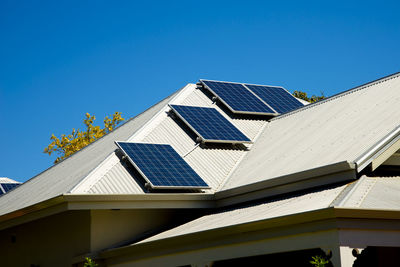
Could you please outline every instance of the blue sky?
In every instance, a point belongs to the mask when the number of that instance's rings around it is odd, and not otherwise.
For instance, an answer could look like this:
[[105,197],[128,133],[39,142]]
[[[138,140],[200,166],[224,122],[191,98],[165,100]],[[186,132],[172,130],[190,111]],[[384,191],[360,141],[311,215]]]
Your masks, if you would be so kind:
[[201,78],[285,86],[289,91],[300,90],[313,94],[331,95],[400,70],[400,20],[398,16],[399,1],[180,1],[15,1],[1,0],[0,6],[0,139],[2,150],[0,157],[0,175],[21,181],[26,181],[52,165],[55,158],[42,153],[52,133],[58,136],[70,132],[72,128],[83,128],[82,121],[86,112],[96,115],[98,125],[105,116],[119,110],[126,119],[134,116],[188,83]]

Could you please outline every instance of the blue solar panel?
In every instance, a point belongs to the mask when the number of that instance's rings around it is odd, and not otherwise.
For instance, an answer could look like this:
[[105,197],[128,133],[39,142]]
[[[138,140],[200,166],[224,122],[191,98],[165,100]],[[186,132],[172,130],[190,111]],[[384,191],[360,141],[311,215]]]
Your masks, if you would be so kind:
[[252,93],[245,87],[241,84],[235,83],[220,82],[204,80],[201,80],[202,83],[226,104],[231,111],[235,113],[246,113],[255,114],[253,113],[276,115],[276,112],[270,108]]
[[248,138],[214,108],[198,107],[188,106],[174,105],[170,105],[171,107],[181,118],[183,120],[206,142],[222,142],[235,143],[237,142],[242,143],[247,142],[251,142],[249,138]]
[[288,92],[284,89],[280,87],[272,87],[266,86],[252,85],[244,84],[265,102],[279,113],[282,114],[298,108],[304,106],[304,105]]
[[128,157],[131,162],[150,184],[152,188],[159,189],[193,189],[210,188],[201,178],[185,161],[170,145],[137,143],[117,142],[116,143]]
[[20,185],[19,183],[1,183],[1,185],[6,193],[11,190]]

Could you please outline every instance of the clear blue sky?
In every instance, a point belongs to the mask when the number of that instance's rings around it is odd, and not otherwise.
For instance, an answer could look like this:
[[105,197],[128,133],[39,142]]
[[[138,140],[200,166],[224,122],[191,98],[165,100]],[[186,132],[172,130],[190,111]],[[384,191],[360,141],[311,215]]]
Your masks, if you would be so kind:
[[400,5],[398,1],[190,1],[16,1],[1,0],[0,5],[0,138],[1,145],[0,175],[21,181],[25,181],[51,166],[54,158],[41,152],[50,142],[50,134],[70,133],[72,128],[83,128],[82,120],[86,112],[96,115],[100,125],[105,115],[120,111],[126,119],[136,115],[189,82],[196,82],[199,78],[279,85],[291,90],[302,90],[312,94],[324,93],[330,95],[400,70]]

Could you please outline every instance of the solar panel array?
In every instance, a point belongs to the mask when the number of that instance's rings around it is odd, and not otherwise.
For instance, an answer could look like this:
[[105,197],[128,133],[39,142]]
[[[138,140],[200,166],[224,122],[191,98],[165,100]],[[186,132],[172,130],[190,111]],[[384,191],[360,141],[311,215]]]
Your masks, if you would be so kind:
[[265,102],[280,114],[285,113],[303,106],[303,104],[283,88],[279,87],[262,86],[245,84],[246,87],[248,88],[258,96]]
[[[171,146],[166,144],[133,143],[125,142],[116,142],[117,145],[127,157],[132,164],[149,184],[154,189],[206,189],[210,188],[207,184]],[[204,87],[212,93],[234,113],[243,114],[271,115],[276,116],[280,114],[285,113],[303,106],[304,105],[283,88],[279,87],[213,81],[207,80],[200,80]],[[175,114],[184,122],[205,142],[240,143],[251,143],[251,140],[247,137],[217,110],[213,108],[176,105],[169,105]],[[4,190],[13,188],[7,188],[14,185],[3,185]]]
[[252,141],[247,137],[231,123],[220,113],[216,109],[212,108],[202,107],[187,106],[175,105],[169,105],[172,109],[186,124],[202,138],[204,142],[214,142],[237,143],[249,143]]
[[200,80],[203,85],[215,95],[234,113],[252,114],[269,115],[276,116],[280,114],[285,113],[303,106],[304,105],[282,87],[276,87],[246,84],[214,81],[204,80]]
[[258,98],[245,87],[241,84],[236,83],[218,82],[205,80],[201,80],[202,83],[224,103],[232,112],[237,113],[246,113],[250,114],[255,113],[261,114],[270,115],[276,114],[276,112],[269,107]]
[[116,143],[121,149],[130,161],[149,183],[152,188],[157,189],[204,189],[209,187],[204,181],[186,162],[170,145],[141,143],[117,142]]
[[[0,185],[4,191],[6,193],[20,185],[20,183],[0,183]],[[0,195],[4,194],[2,190],[1,189],[0,187]]]

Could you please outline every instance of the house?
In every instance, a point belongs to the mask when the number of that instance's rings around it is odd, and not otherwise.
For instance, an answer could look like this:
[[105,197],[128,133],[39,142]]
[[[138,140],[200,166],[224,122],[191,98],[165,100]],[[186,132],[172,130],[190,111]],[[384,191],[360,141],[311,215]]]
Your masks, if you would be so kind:
[[[400,72],[362,85],[313,104],[302,106],[285,113],[272,109],[271,114],[236,113],[233,104],[202,82],[187,85],[97,141],[0,197],[0,255],[2,266],[82,266],[85,257],[89,256],[102,266],[216,266],[255,265],[306,266],[313,256],[320,255],[329,259],[333,266],[393,266],[400,251]],[[177,154],[170,159],[183,160],[207,186],[158,188],[138,162],[116,145],[116,141],[132,143],[169,144]],[[209,142],[178,112],[171,111],[175,105],[213,108],[251,141],[235,143]]]

